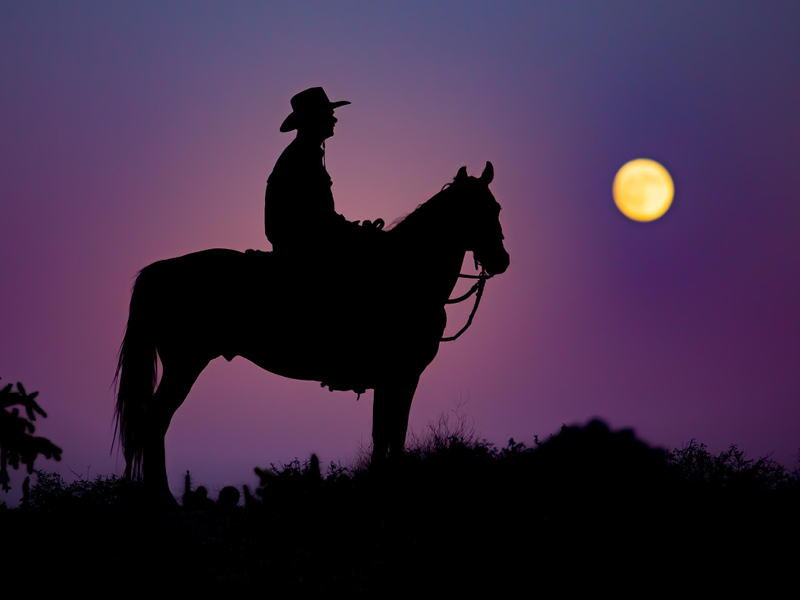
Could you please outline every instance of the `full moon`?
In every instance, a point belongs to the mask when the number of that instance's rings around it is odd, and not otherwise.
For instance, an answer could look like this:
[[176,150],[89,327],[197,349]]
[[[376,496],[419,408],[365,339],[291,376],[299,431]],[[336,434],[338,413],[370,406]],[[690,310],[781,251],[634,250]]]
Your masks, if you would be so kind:
[[616,175],[613,184],[613,195],[616,205],[622,213],[631,219],[644,222],[652,221],[662,216],[669,208],[672,202],[674,194],[674,185],[670,174],[661,164],[649,159],[640,158],[629,162],[622,166]]

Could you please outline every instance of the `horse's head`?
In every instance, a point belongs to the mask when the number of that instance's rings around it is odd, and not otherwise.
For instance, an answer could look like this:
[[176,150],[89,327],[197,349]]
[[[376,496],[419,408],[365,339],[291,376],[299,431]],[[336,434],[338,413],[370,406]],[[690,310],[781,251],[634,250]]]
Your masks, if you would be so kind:
[[499,220],[501,208],[488,188],[494,176],[493,165],[487,161],[484,171],[479,178],[468,176],[465,166],[459,170],[451,187],[455,192],[459,190],[463,207],[460,212],[466,250],[472,251],[474,257],[491,276],[503,273],[509,266],[510,258],[502,243],[504,238]]

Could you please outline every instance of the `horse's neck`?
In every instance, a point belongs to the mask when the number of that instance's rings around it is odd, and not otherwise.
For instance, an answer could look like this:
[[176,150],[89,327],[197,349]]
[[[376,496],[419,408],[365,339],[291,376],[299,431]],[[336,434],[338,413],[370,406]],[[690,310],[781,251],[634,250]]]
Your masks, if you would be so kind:
[[425,214],[413,214],[393,229],[393,234],[397,236],[398,246],[403,253],[404,259],[412,263],[418,281],[431,291],[437,299],[446,300],[456,285],[466,250],[460,243],[458,234],[454,230],[447,214],[443,210],[429,211]]
[[437,303],[446,301],[450,296],[452,291],[456,285],[466,251],[451,247],[449,248],[438,248],[434,251],[419,257],[415,265],[415,271],[418,280],[422,286],[428,289]]

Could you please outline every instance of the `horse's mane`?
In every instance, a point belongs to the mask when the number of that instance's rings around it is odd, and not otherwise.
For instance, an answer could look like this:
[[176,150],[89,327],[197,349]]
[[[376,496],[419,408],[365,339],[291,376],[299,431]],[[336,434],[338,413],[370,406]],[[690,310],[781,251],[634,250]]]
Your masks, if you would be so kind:
[[426,201],[420,204],[410,213],[395,220],[391,225],[390,230],[393,231],[399,227],[403,230],[404,226],[415,225],[419,221],[424,221],[432,211],[441,211],[443,208],[444,201],[448,199],[452,184],[447,182],[442,190]]

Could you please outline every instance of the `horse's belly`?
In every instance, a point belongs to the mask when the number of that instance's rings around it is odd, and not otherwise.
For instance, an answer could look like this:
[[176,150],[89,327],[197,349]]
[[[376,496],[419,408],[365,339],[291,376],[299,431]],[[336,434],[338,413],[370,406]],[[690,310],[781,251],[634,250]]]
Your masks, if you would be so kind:
[[346,342],[338,346],[334,346],[309,340],[302,344],[293,343],[281,346],[265,341],[262,348],[242,351],[241,355],[262,368],[276,374],[293,379],[323,382],[334,389],[347,390],[361,390],[374,387],[376,367],[362,352],[354,353]]

